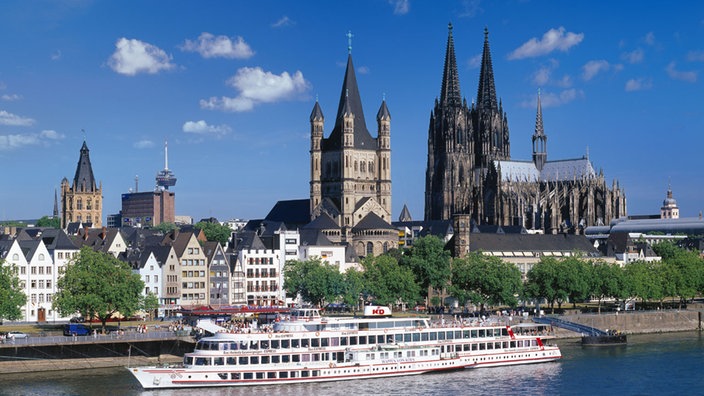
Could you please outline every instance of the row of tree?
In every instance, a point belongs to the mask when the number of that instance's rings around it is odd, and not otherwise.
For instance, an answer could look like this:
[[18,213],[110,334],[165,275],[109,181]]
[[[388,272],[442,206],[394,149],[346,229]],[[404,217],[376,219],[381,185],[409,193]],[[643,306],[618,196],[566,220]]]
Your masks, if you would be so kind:
[[486,305],[515,307],[522,301],[546,301],[553,309],[567,302],[575,303],[591,299],[599,300],[598,308],[601,312],[602,302],[608,299],[625,300],[631,298],[662,303],[666,298],[674,298],[682,302],[701,294],[704,290],[704,262],[698,253],[682,249],[670,243],[662,243],[654,247],[663,260],[658,262],[635,261],[623,266],[575,256],[565,258],[543,257],[526,274],[525,280],[517,267],[496,257],[474,252],[463,258],[452,259],[439,238],[428,236],[417,240],[411,248],[375,257],[367,257],[361,262],[362,270],[349,269],[342,275],[335,266],[327,265],[316,258],[304,261],[289,261],[284,270],[284,285],[290,297],[300,296],[306,301],[316,305],[332,302],[344,302],[354,306],[362,299],[385,305],[404,303],[412,305],[430,299],[434,305],[441,305],[439,298],[428,295],[428,291],[445,290],[462,304],[472,303],[482,308]]

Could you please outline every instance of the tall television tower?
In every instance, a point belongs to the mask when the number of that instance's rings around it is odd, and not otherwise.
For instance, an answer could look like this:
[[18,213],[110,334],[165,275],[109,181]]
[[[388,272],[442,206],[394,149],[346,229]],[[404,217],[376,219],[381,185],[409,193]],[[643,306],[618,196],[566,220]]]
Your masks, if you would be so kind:
[[176,184],[177,179],[171,170],[168,169],[168,143],[166,140],[164,149],[165,155],[165,168],[161,171],[157,173],[156,180],[156,184],[158,189],[163,190],[167,190],[172,187]]

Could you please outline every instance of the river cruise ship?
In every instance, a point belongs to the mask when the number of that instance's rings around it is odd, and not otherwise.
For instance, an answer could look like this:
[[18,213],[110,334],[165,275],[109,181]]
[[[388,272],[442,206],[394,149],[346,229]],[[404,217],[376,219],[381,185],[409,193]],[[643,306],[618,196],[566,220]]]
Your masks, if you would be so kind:
[[198,341],[193,352],[185,354],[181,365],[128,368],[145,389],[195,387],[263,385],[289,383],[303,383],[400,376],[455,370],[484,366],[492,366],[550,361],[561,358],[559,347],[543,345],[544,336],[534,332],[516,332],[508,326],[450,321],[446,323],[436,323],[425,317],[392,317],[389,307],[367,306],[363,317],[322,317],[317,309],[294,309],[263,330],[243,329],[233,331],[202,320],[199,327],[213,334]]

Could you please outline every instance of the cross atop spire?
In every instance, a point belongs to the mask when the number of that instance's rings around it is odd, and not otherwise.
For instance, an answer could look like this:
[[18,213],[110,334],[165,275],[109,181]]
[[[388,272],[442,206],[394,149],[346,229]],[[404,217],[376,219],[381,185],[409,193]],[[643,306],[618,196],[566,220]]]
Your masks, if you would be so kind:
[[348,54],[351,54],[352,50],[352,40],[353,34],[349,30],[348,32],[346,35],[346,36],[348,39]]

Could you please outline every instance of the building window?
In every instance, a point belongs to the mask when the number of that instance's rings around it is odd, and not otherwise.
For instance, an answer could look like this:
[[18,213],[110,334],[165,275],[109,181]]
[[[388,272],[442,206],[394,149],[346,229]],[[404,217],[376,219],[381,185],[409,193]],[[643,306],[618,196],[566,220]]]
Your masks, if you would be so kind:
[[18,261],[19,259],[19,254],[15,253],[12,257],[13,261]]
[[77,199],[76,208],[78,210],[82,210],[83,208],[83,206],[82,199],[78,198],[80,199]]
[[372,242],[368,242],[366,246],[366,253],[368,256],[372,256],[374,252],[373,245],[373,243]]

